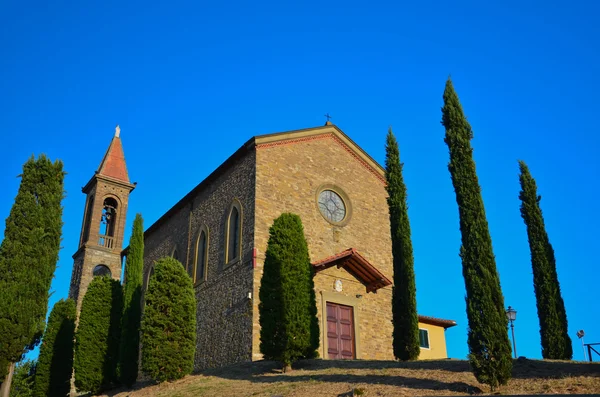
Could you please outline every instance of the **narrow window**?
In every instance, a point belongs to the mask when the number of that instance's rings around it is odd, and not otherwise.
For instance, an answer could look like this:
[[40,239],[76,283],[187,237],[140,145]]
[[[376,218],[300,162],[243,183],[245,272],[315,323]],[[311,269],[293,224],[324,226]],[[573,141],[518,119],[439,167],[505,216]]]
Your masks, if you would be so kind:
[[86,210],[85,217],[85,221],[83,233],[82,243],[86,243],[88,241],[90,232],[92,216],[93,212],[94,201],[94,197],[93,195],[89,197]]
[[228,249],[227,262],[233,261],[238,258],[240,251],[240,214],[238,208],[235,206],[233,206],[229,216],[228,243]]
[[197,282],[205,280],[206,267],[207,259],[207,236],[206,231],[202,230],[199,236],[197,244],[196,257],[196,268],[194,282]]
[[96,266],[95,266],[93,270],[93,276],[96,277],[106,276],[111,277],[111,272],[109,268],[105,265],[104,264],[100,264]]
[[429,349],[429,344],[428,331],[423,329],[419,329],[419,335],[420,343],[420,347],[423,348]]

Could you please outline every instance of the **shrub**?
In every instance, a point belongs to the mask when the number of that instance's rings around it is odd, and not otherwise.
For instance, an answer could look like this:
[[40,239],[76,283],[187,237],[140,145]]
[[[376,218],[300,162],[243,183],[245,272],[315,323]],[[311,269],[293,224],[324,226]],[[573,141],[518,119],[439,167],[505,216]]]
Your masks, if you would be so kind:
[[80,391],[96,393],[115,384],[117,380],[116,373],[120,333],[120,319],[122,311],[122,289],[119,281],[106,277],[96,277],[90,284],[82,302],[79,324],[76,334],[74,367],[75,371],[75,386]]
[[260,349],[266,359],[277,360],[284,364],[284,369],[290,367],[293,362],[301,358],[316,358],[319,344],[319,331],[313,277],[313,269],[309,258],[308,249],[300,217],[290,213],[284,213],[275,220],[269,231],[270,232],[259,293],[260,302],[259,306],[260,336]]
[[142,370],[154,380],[159,382],[176,380],[188,374],[193,370],[196,341],[196,303],[192,280],[180,262],[175,259],[168,257],[157,261],[145,295],[145,305],[141,327],[142,361]]
[[76,311],[75,301],[62,299],[55,304],[50,314],[40,349],[37,367],[37,374],[32,394],[37,397],[52,396],[66,396],[70,390],[70,384],[73,368],[73,357]]

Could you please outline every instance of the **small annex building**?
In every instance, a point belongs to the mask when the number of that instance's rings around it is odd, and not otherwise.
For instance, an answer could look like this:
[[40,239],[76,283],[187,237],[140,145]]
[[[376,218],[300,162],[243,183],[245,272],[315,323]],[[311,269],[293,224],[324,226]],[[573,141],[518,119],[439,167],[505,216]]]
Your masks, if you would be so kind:
[[[319,355],[325,359],[393,360],[391,309],[393,271],[389,216],[384,169],[335,125],[327,122],[325,126],[252,137],[204,180],[178,202],[145,231],[144,290],[153,271],[153,264],[162,257],[173,256],[181,262],[194,281],[197,303],[197,344],[195,366],[197,370],[260,359],[259,291],[270,226],[282,212],[293,212],[301,217],[315,274],[314,280],[321,337]],[[78,285],[82,280],[87,284],[98,264],[78,259],[87,251],[113,253],[122,247],[122,222],[125,217],[127,196],[133,188],[126,174],[104,176],[109,153],[84,191],[88,196],[80,249],[74,257],[76,263],[71,283],[72,295],[88,287]],[[445,329],[456,325],[455,321],[419,316],[422,359],[447,358]],[[96,203],[106,203],[105,194],[120,204],[112,217],[120,222],[112,229],[105,212],[115,210],[90,201],[90,193],[103,193]],[[116,148],[122,165],[110,167],[126,170],[121,144],[117,133],[108,152]],[[114,229],[121,236],[110,236],[111,242],[109,247],[105,235]],[[102,234],[86,232],[86,225],[102,230]],[[120,269],[109,265],[114,278],[120,277]]]

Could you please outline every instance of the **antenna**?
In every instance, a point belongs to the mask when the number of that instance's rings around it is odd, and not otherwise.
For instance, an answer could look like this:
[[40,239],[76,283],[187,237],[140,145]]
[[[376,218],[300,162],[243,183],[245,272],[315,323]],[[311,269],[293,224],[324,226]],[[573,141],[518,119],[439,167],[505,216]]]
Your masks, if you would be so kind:
[[579,339],[581,339],[582,346],[584,358],[584,361],[587,361],[586,353],[585,349],[584,338],[584,334],[585,336],[584,330],[578,330],[576,334]]

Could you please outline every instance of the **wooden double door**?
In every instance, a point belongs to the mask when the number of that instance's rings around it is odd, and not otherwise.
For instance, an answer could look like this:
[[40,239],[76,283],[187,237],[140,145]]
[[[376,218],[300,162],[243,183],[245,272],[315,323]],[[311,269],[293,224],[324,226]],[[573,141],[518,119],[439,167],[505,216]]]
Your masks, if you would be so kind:
[[329,302],[326,302],[327,330],[327,335],[328,349],[327,354],[329,359],[355,359],[355,341],[354,318],[353,307]]

